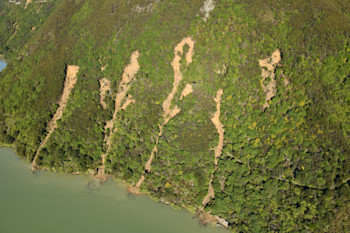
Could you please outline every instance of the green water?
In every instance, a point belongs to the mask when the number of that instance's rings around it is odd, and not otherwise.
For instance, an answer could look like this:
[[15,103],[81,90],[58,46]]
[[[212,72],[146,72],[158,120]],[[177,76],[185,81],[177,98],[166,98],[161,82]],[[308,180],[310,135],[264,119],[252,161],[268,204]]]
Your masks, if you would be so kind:
[[18,159],[12,150],[0,148],[0,233],[94,233],[185,233],[222,233],[229,232],[219,227],[209,226],[205,227],[199,224],[190,213],[184,210],[175,210],[165,204],[157,203],[145,196],[128,195],[125,187],[110,180],[101,186],[98,181],[87,185],[91,179],[87,176],[62,175],[51,172],[40,172],[34,175],[30,170],[30,165],[26,162]]

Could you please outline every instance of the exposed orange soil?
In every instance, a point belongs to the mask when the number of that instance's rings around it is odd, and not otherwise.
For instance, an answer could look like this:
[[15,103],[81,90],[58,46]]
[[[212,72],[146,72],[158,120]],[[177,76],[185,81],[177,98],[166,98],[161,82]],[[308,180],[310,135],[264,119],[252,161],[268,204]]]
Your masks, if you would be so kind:
[[289,81],[284,74],[282,70],[282,76],[284,80],[283,79],[284,83],[284,85],[286,88],[289,84]]
[[26,9],[28,5],[33,1],[31,0],[27,0],[25,5],[24,9]]
[[[266,101],[264,105],[263,104],[263,109],[269,107],[269,100],[270,100],[275,96],[276,88],[275,72],[276,66],[280,61],[281,59],[281,54],[280,52],[277,48],[273,53],[271,57],[259,60],[259,64],[262,69],[262,74],[261,72],[262,79],[260,83],[266,94]],[[267,78],[271,79],[267,86],[265,86],[264,82]]]
[[196,213],[197,217],[198,217],[200,222],[205,225],[211,222],[215,222],[216,220],[217,219],[213,216],[212,215],[210,211],[206,212],[203,208],[197,208]]
[[183,97],[185,97],[193,92],[193,89],[191,84],[186,84],[185,88],[184,89],[181,94],[180,99],[181,101]]
[[208,189],[208,193],[204,198],[202,201],[202,205],[205,206],[207,205],[212,198],[215,198],[215,194],[214,190],[212,186],[212,182],[214,177],[212,173],[210,180],[209,181]]
[[100,103],[103,108],[103,109],[107,109],[107,106],[104,100],[105,100],[105,96],[107,91],[108,93],[111,89],[111,84],[110,80],[107,79],[107,78],[103,78],[99,80],[100,86]]
[[145,176],[143,175],[142,174],[141,178],[140,178],[135,186],[130,185],[127,190],[128,190],[129,193],[134,194],[141,194],[139,190],[139,188],[144,181],[145,180]]
[[[113,129],[114,127],[114,123],[116,120],[118,112],[122,109],[122,104],[125,98],[130,87],[131,82],[134,78],[139,69],[139,65],[138,60],[139,54],[137,50],[131,54],[130,64],[125,67],[122,75],[122,79],[119,84],[118,89],[116,96],[115,103],[115,108],[112,119],[106,123],[105,130],[105,142],[107,146],[106,152],[101,155],[101,159],[102,165],[98,168],[98,172],[95,177],[99,179],[103,182],[110,177],[105,174],[105,164],[106,158],[111,148],[111,141],[113,133],[115,133],[117,129]],[[107,132],[109,129],[109,135]],[[127,105],[123,108],[125,109]]]
[[[214,150],[215,154],[214,158],[215,160],[215,168],[214,172],[211,176],[208,187],[208,193],[205,197],[202,202],[203,208],[199,208],[197,211],[197,214],[199,218],[202,223],[206,224],[210,222],[216,223],[226,228],[228,228],[228,222],[224,219],[217,216],[213,216],[209,210],[209,212],[205,212],[204,208],[209,202],[212,198],[215,198],[215,193],[212,184],[214,177],[214,173],[217,171],[218,159],[222,154],[222,152],[224,141],[224,129],[222,124],[220,121],[220,117],[221,99],[223,92],[222,88],[217,91],[216,99],[215,97],[214,99],[216,103],[216,111],[211,119],[212,122],[215,126],[219,135],[219,142],[217,146]],[[221,190],[223,190],[223,184],[221,184]]]
[[128,95],[126,100],[122,107],[120,108],[123,110],[125,110],[131,103],[134,104],[135,104],[135,99],[133,99],[132,95]]
[[[218,158],[221,156],[224,142],[224,131],[222,123],[220,121],[221,97],[223,93],[223,89],[219,89],[217,92],[216,98],[214,98],[214,99],[216,103],[216,111],[211,119],[212,122],[215,126],[219,135],[219,142],[217,146],[214,150],[214,156],[215,172],[217,169],[218,162]],[[214,177],[213,173],[209,182],[208,189],[208,193],[203,200],[202,203],[203,206],[206,206],[212,198],[215,198],[215,194],[213,189],[212,186],[212,182]]]
[[220,88],[217,92],[216,98],[214,98],[214,99],[216,103],[216,111],[214,115],[211,119],[212,122],[215,126],[219,135],[219,142],[217,146],[214,151],[215,151],[215,164],[217,167],[218,161],[217,159],[221,156],[222,152],[223,145],[224,139],[224,131],[222,123],[220,121],[220,115],[221,101],[221,97],[223,93],[223,90],[221,89]]
[[66,78],[65,80],[63,93],[59,101],[58,102],[59,107],[56,111],[56,112],[48,124],[46,129],[48,133],[45,138],[41,143],[36,153],[32,163],[32,170],[38,169],[37,168],[37,166],[36,161],[41,150],[46,144],[52,133],[57,127],[57,120],[61,119],[62,116],[67,104],[69,96],[76,83],[77,79],[76,75],[78,74],[79,68],[78,66],[70,65],[67,68]]
[[105,65],[101,67],[101,71],[104,71],[107,66],[108,65]]
[[[189,65],[192,61],[193,52],[194,46],[194,41],[189,37],[182,40],[174,49],[174,58],[170,65],[173,67],[174,75],[174,80],[172,89],[165,100],[162,105],[163,111],[163,123],[157,127],[159,127],[159,132],[156,141],[155,145],[148,160],[145,165],[145,171],[150,172],[151,170],[151,164],[154,158],[155,153],[157,153],[157,148],[159,139],[162,135],[163,131],[163,127],[177,114],[182,110],[177,106],[171,107],[171,103],[177,91],[179,85],[183,78],[181,71],[181,66],[180,64],[181,56],[183,53],[183,48],[186,43],[189,47],[189,49],[185,56],[186,60],[186,65]],[[144,172],[139,180],[135,186],[128,189],[132,193],[139,193],[139,188],[145,180]]]
[[197,217],[198,217],[200,222],[205,225],[209,223],[214,223],[219,224],[224,227],[227,228],[228,228],[228,223],[226,220],[215,215],[212,215],[211,211],[206,212],[203,208],[197,208],[196,213]]

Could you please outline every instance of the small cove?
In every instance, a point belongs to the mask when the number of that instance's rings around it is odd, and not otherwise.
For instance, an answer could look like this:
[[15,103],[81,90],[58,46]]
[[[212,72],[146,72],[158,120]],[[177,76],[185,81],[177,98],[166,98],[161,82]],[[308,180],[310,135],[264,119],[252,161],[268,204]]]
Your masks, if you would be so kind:
[[91,182],[92,178],[85,175],[66,175],[43,171],[33,174],[30,170],[30,164],[18,158],[11,149],[0,148],[0,233],[34,232],[70,233],[89,232],[152,233],[222,233],[227,231],[219,227],[203,226],[186,210],[175,210],[171,207],[164,204],[155,202],[146,196],[131,195],[127,193],[126,187],[111,180],[101,185],[96,181]]

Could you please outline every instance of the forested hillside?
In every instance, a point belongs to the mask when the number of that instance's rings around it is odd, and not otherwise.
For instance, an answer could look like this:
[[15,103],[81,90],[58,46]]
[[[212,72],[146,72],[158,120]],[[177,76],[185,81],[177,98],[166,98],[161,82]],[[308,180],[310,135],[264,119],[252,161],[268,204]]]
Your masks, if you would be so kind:
[[5,1],[0,1],[0,54],[5,55],[8,65],[0,74],[0,141],[2,145],[13,145],[18,155],[33,163],[33,169],[47,168],[60,172],[93,172],[102,180],[112,177],[126,181],[133,193],[144,192],[161,201],[196,212],[204,222],[214,219],[228,222],[228,228],[234,232],[347,232],[350,227],[350,104],[350,2],[346,0],[275,1],[239,0],[176,0],[57,0],[42,2],[32,0],[25,8],[25,0],[15,4]]

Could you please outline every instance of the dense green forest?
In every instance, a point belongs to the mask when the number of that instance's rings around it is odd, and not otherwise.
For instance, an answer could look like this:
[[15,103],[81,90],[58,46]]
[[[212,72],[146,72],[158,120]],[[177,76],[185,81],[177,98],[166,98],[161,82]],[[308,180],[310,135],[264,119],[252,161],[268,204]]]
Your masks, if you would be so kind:
[[[79,66],[77,80],[61,119],[38,155],[36,165],[61,172],[97,172],[102,163],[101,155],[106,152],[105,172],[115,178],[124,180],[133,186],[143,175],[145,179],[139,189],[158,200],[194,211],[201,208],[228,221],[230,230],[234,232],[349,232],[350,226],[350,13],[350,2],[346,0],[277,1],[239,0],[179,0],[175,1],[143,0],[56,0],[44,2],[33,1],[24,9],[25,1],[15,4],[0,0],[0,54],[4,55],[8,64],[0,74],[0,145],[12,145],[19,156],[32,162],[41,143],[48,133],[46,128],[56,111],[64,88],[67,66],[74,65]],[[116,98],[125,68],[130,62],[130,55],[138,50],[139,69],[129,86],[128,93],[135,101],[117,113],[110,146],[108,150],[105,141],[106,125],[113,117]],[[171,102],[172,109],[176,106],[181,110],[165,124],[162,105],[173,88],[174,74],[172,63],[175,56],[180,56],[182,80]],[[224,130],[223,145],[220,158],[214,154],[221,137],[211,119],[217,110],[216,96],[219,89],[223,90],[220,103],[220,121]],[[185,44],[183,53],[174,53],[174,48],[187,36],[194,41],[192,63],[186,64],[189,46]],[[103,77],[111,81],[111,89],[105,96],[106,108],[100,105],[100,81]],[[146,172],[144,168],[156,144],[157,150],[151,164],[152,169]],[[208,192],[209,182],[215,194],[203,207],[202,202]],[[190,83],[194,91],[183,98],[181,92]],[[269,59],[275,51],[279,51],[280,61],[273,63],[275,58]],[[261,66],[263,59],[272,66]],[[267,99],[268,88],[272,95]],[[270,76],[263,78],[265,72]],[[164,125],[160,134],[160,125]]]

